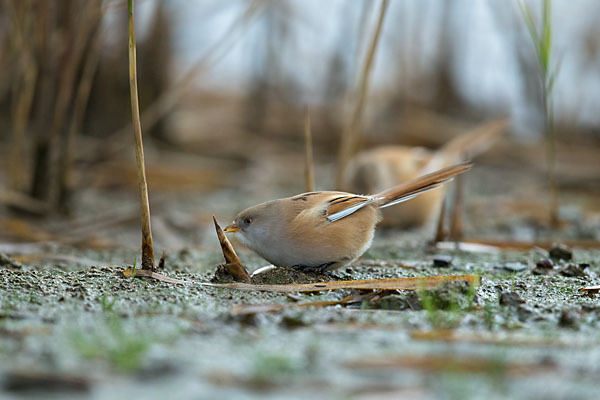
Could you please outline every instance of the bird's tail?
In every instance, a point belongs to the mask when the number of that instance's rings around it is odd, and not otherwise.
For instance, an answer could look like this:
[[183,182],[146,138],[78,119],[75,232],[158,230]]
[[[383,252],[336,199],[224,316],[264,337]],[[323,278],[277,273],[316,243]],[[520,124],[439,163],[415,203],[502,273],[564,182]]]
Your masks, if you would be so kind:
[[472,163],[463,163],[444,168],[434,172],[427,174],[415,179],[389,189],[372,196],[375,200],[375,204],[382,208],[397,204],[413,198],[425,192],[436,188],[445,182],[457,175],[467,171],[472,167]]

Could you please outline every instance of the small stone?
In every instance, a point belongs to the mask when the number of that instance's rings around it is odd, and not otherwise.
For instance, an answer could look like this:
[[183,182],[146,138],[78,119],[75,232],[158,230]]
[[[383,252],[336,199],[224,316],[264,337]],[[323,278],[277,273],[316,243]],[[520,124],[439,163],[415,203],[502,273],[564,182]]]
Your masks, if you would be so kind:
[[531,271],[535,275],[551,275],[554,271],[554,266],[551,260],[549,259],[542,259],[536,263],[536,267]]
[[576,328],[579,317],[577,310],[572,308],[562,309],[558,324],[562,327],[569,328]]
[[449,267],[452,263],[452,257],[448,255],[437,255],[433,260],[433,266],[436,267],[441,268],[445,268]]
[[571,250],[570,248],[563,244],[556,244],[549,250],[549,254],[552,259],[559,260],[571,260],[573,255]]
[[567,277],[586,277],[587,275],[586,271],[585,270],[588,266],[588,264],[579,264],[577,265],[573,264],[569,264],[566,268],[560,271],[560,275]]
[[517,293],[513,292],[504,292],[500,294],[500,296],[499,301],[500,305],[507,306],[517,306],[524,303],[524,301]]
[[517,314],[519,321],[524,322],[525,322],[531,318],[534,314],[532,310],[524,304],[522,304],[518,306],[517,310]]

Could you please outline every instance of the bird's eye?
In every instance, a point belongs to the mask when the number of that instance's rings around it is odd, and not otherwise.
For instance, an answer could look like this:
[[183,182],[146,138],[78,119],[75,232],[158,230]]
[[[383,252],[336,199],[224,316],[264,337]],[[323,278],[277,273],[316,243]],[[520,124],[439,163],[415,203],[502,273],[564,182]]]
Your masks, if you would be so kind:
[[249,217],[245,219],[244,222],[246,225],[250,225],[253,221],[253,219]]

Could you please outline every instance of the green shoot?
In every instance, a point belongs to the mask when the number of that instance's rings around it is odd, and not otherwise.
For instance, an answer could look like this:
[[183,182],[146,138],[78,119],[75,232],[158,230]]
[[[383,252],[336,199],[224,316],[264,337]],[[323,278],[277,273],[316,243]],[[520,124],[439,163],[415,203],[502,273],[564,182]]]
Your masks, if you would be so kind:
[[519,3],[523,17],[534,45],[542,82],[542,95],[544,118],[544,131],[546,139],[546,148],[547,172],[551,194],[550,219],[552,226],[558,225],[558,188],[556,180],[556,138],[554,127],[553,90],[559,67],[553,69],[551,65],[552,55],[552,32],[551,9],[551,0],[543,0],[542,21],[540,29],[537,26],[530,9],[524,0],[519,0]]

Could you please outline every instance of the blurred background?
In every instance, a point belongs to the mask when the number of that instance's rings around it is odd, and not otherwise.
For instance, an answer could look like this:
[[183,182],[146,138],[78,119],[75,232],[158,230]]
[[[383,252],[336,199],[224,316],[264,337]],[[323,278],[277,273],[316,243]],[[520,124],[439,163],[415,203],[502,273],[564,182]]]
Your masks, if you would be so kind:
[[[138,81],[154,235],[159,248],[216,247],[216,240],[204,240],[213,214],[225,224],[242,208],[277,197],[304,191],[304,109],[310,108],[317,189],[333,189],[341,145],[360,96],[361,77],[381,8],[377,1],[170,0],[140,0],[136,2]],[[390,143],[435,148],[486,121],[507,117],[508,129],[494,147],[476,159],[477,166],[468,177],[465,215],[467,235],[522,240],[561,237],[575,240],[600,239],[600,54],[600,3],[593,0],[556,0],[551,3],[552,35],[550,69],[555,72],[551,99],[556,140],[556,180],[560,195],[560,225],[548,224],[549,191],[546,172],[545,99],[539,61],[522,9],[517,1],[427,0],[392,0],[386,10],[369,77],[355,152]],[[54,242],[92,247],[139,246],[139,216],[129,93],[126,2],[118,0],[57,1],[9,0],[0,3],[0,238],[6,242]],[[539,27],[542,22],[542,0],[525,2]]]

